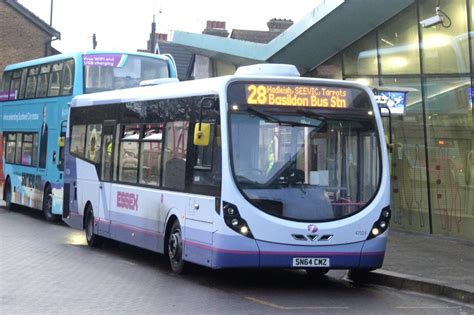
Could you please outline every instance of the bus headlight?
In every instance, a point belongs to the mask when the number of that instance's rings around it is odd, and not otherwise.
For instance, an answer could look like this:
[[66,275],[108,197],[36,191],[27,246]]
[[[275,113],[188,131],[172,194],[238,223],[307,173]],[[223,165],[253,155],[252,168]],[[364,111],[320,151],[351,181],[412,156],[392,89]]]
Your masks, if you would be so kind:
[[391,210],[389,206],[388,206],[384,208],[383,208],[380,215],[379,219],[374,223],[370,233],[368,237],[367,236],[367,240],[374,238],[379,235],[385,232],[389,226],[389,221],[391,217]]
[[237,206],[230,203],[223,201],[223,208],[224,220],[227,226],[236,232],[247,237],[254,238],[247,223],[240,215]]

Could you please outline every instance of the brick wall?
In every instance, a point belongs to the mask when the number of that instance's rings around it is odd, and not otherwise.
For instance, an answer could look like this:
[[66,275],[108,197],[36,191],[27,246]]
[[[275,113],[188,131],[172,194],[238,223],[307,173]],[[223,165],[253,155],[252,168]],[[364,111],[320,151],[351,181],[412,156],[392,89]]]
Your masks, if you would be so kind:
[[0,0],[0,78],[6,65],[22,61],[39,58],[45,56],[45,43],[50,40],[50,36],[44,32],[17,11],[2,0]]

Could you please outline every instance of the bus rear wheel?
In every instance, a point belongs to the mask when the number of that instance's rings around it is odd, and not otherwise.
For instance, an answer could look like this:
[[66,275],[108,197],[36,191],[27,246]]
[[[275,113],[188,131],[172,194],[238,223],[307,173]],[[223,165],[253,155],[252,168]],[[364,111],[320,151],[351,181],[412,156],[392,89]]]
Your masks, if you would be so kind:
[[95,222],[92,207],[89,205],[86,210],[85,219],[85,231],[87,244],[91,247],[97,247],[101,245],[102,241],[101,237],[95,234],[94,231]]
[[167,252],[171,269],[174,273],[179,274],[183,273],[185,268],[185,263],[183,259],[183,255],[182,236],[181,228],[178,220],[176,219],[173,223],[171,228],[169,232],[167,246]]
[[52,196],[52,191],[50,185],[46,187],[43,199],[43,212],[45,219],[49,222],[55,222],[59,221],[60,218],[61,217],[52,213],[52,207],[53,203]]
[[4,197],[5,201],[5,207],[9,210],[13,210],[13,205],[11,201],[12,197],[11,185],[9,180],[6,181],[5,189],[5,193]]

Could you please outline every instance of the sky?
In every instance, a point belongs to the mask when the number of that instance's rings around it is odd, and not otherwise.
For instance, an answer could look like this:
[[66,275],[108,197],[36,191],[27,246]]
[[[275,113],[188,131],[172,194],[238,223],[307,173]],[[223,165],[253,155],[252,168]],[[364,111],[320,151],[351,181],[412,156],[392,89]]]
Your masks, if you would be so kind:
[[53,9],[52,26],[61,33],[61,40],[53,41],[53,47],[62,52],[79,51],[92,49],[92,35],[96,33],[98,45],[96,49],[107,50],[122,50],[135,51],[139,49],[145,49],[149,38],[153,16],[155,13],[158,33],[168,33],[170,40],[174,31],[182,31],[200,33],[205,29],[207,20],[226,21],[226,28],[229,32],[233,29],[268,30],[266,23],[273,18],[281,18],[290,19],[296,22],[306,15],[322,1],[327,0],[291,0],[291,5],[287,2],[271,0],[236,0],[232,1],[216,0],[202,0],[198,1],[188,0],[19,0],[20,3],[49,24],[51,3],[53,1]]

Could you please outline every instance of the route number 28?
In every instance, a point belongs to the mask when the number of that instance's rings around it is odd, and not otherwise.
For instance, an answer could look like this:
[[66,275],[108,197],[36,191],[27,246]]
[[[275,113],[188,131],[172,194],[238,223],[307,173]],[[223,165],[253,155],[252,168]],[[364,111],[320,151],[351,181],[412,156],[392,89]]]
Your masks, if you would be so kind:
[[248,86],[248,92],[247,103],[252,105],[259,104],[266,104],[267,102],[267,88],[263,85],[253,85],[253,84]]

